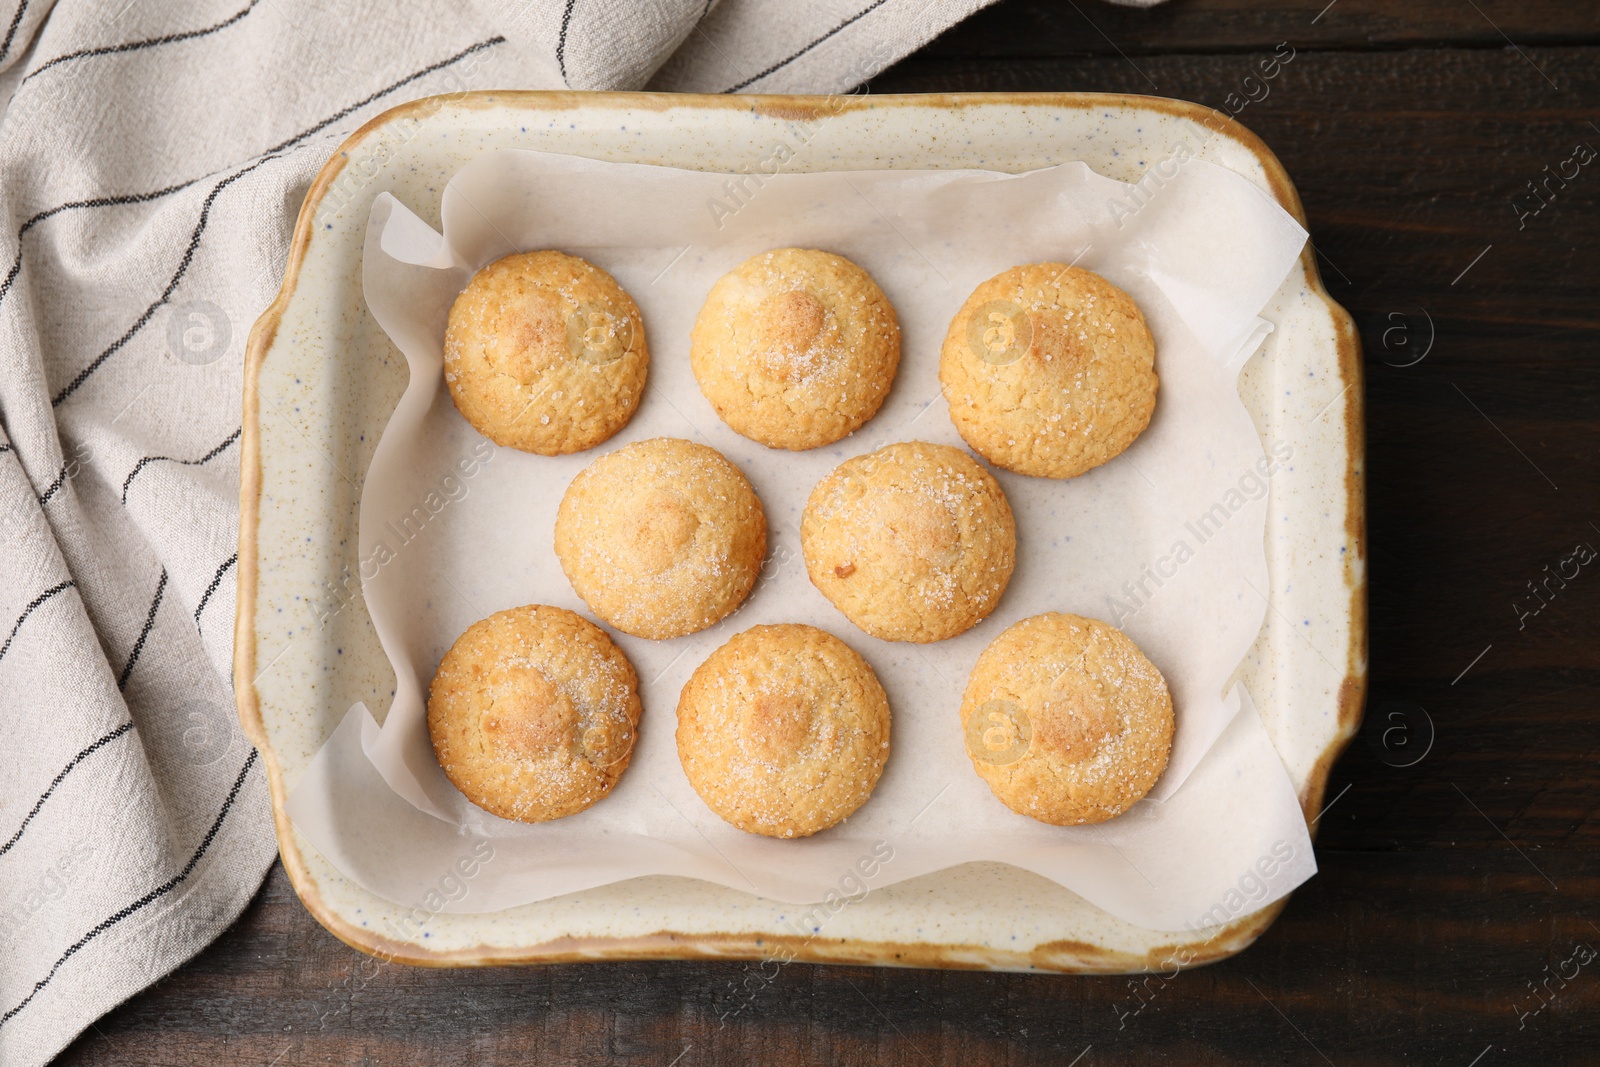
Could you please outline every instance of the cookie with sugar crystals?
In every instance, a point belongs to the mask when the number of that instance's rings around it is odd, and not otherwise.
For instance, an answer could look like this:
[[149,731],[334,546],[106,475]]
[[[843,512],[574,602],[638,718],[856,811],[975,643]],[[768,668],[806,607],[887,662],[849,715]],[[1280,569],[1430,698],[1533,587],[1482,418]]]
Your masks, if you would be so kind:
[[635,302],[606,271],[578,257],[550,250],[509,255],[479,270],[457,298],[449,314],[444,346],[445,380],[456,407],[474,428],[497,444],[547,456],[564,455],[593,447],[614,435],[629,421],[642,398],[649,360],[641,316]]
[[866,271],[845,258],[818,250],[786,248],[755,255],[713,284],[691,333],[691,365],[702,392],[721,418],[738,433],[774,449],[804,450],[832,443],[855,431],[878,411],[890,389],[900,360],[900,329],[894,307]]
[[572,481],[562,499],[555,523],[555,553],[575,590],[602,620],[629,634],[656,640],[684,636],[715,624],[738,607],[755,586],[766,551],[766,519],[757,495],[741,471],[713,448],[676,438],[658,438],[636,443],[598,458]]
[[1024,474],[1061,479],[1077,476],[1119,455],[1144,431],[1154,410],[1158,385],[1153,337],[1138,307],[1127,293],[1093,272],[1054,262],[1014,267],[979,285],[953,318],[941,349],[940,380],[952,422],[970,447],[996,465]]
[[1016,560],[1015,520],[1004,493],[992,475],[960,448],[919,442],[902,442],[844,462],[812,490],[801,520],[802,550],[811,581],[834,605],[866,633],[884,640],[930,642],[956,636],[992,613],[1009,582]]
[[865,804],[881,774],[890,752],[890,714],[887,696],[868,663],[839,638],[809,625],[758,625],[733,637],[697,668],[682,691],[678,707],[677,748],[686,777],[705,803],[725,821],[748,832],[781,838],[805,837],[838,824]]
[[969,758],[999,800],[1016,812],[1056,826],[1097,823],[1119,816],[1149,792],[1166,768],[1174,729],[1173,704],[1163,676],[1129,637],[1106,623],[1074,615],[1049,613],[1026,618],[1005,630],[981,654],[969,678],[959,713]]
[[535,604],[499,612],[470,626],[447,651],[431,683],[427,719],[435,754],[449,779],[470,801],[499,817],[531,823],[556,819],[582,811],[610,793],[629,764],[641,711],[636,671],[604,631],[571,611]]

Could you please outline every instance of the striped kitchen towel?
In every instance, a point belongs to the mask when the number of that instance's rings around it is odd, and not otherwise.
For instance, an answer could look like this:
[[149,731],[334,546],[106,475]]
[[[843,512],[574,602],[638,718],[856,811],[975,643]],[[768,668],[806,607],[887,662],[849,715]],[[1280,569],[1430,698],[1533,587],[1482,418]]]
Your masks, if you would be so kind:
[[0,503],[0,1066],[44,1064],[101,1014],[198,952],[242,912],[276,853],[262,764],[237,727],[231,685],[243,342],[278,286],[297,209],[317,169],[346,135],[383,110],[418,96],[476,88],[641,88],[730,92],[848,91],[989,0],[443,0],[405,5],[379,0],[0,0]]

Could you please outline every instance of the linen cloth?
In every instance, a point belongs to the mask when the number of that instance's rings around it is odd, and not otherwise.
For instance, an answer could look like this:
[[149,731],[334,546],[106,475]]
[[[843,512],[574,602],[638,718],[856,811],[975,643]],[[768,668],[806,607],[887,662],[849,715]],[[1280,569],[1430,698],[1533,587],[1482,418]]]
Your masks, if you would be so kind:
[[260,760],[237,726],[231,682],[243,345],[250,326],[278,288],[297,210],[317,170],[345,136],[385,109],[427,94],[494,88],[646,88],[671,91],[824,92],[849,90],[991,0],[441,0],[416,5],[364,0],[110,0],[0,0],[0,475],[0,1067],[45,1063],[100,1015],[195,954],[233,921],[255,893],[277,849]]

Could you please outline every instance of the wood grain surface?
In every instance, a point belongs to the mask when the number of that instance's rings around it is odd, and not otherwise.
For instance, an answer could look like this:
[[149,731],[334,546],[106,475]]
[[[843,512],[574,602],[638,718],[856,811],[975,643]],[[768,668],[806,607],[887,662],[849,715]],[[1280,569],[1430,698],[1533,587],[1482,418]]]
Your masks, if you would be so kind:
[[1442,1064],[1466,1067],[1600,1063],[1600,688],[1600,559],[1579,565],[1579,545],[1600,547],[1600,160],[1570,164],[1580,146],[1600,151],[1600,4],[1562,0],[1178,0],[1152,11],[1113,8],[1090,0],[1010,0],[980,14],[874,80],[871,91],[1093,90],[1159,94],[1221,106],[1281,41],[1296,55],[1239,117],[1277,152],[1301,192],[1330,292],[1356,315],[1366,348],[1372,678],[1366,727],[1334,771],[1317,845],[1320,870],[1261,941],[1237,958],[1164,980],[790,966],[726,1027],[718,1021],[748,965],[694,962],[443,971],[379,965],[336,942],[306,914],[277,868],[237,926],[191,963],[96,1024],[62,1058],[66,1064],[761,1064]]

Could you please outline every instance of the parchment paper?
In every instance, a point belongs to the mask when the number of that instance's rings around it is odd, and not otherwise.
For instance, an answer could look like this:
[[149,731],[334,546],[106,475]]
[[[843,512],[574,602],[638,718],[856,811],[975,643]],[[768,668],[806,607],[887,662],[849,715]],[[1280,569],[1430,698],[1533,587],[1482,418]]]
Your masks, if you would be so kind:
[[[1293,459],[1288,444],[1265,451],[1236,391],[1237,371],[1272,327],[1257,315],[1297,258],[1305,231],[1244,178],[1189,157],[1138,190],[1071,163],[1019,176],[977,171],[874,171],[732,176],[511,150],[470,163],[442,191],[443,238],[387,193],[374,203],[365,247],[364,290],[371,312],[410,362],[412,380],[383,435],[364,484],[360,523],[361,590],[398,682],[383,725],[356,704],[290,794],[294,824],[340,871],[377,894],[403,903],[418,900],[473,840],[490,839],[494,851],[466,899],[433,910],[491,911],[644,874],[684,874],[797,904],[815,902],[873,870],[867,890],[965,862],[996,859],[1039,872],[1118,917],[1147,928],[1175,930],[1226,921],[1273,901],[1316,869],[1296,794],[1235,671],[1263,622],[1268,584],[1263,541],[1268,481]],[[919,439],[961,446],[936,381],[939,347],[952,315],[977,283],[1012,265],[1049,260],[1078,263],[1124,287],[1140,304],[1156,337],[1160,395],[1150,427],[1122,457],[1069,482],[1030,478],[994,469],[1018,518],[1019,565],[997,612],[963,636],[926,646],[878,641],[857,630],[810,585],[799,553],[798,520],[811,486],[842,460],[898,440]],[[552,552],[554,510],[571,478],[603,452],[654,436],[679,436],[715,446],[750,477],[768,514],[771,557],[747,605],[707,632],[660,643],[612,633],[640,674],[644,713],[631,765],[613,795],[581,814],[535,827],[499,820],[467,802],[437,768],[425,727],[426,685],[446,649],[472,621],[516,604],[549,603],[592,615],[569,586]],[[677,693],[697,665],[732,634],[762,622],[810,622],[842,637],[870,661],[892,701],[892,757],[872,799],[844,824],[804,841],[773,841],[729,828],[699,800],[679,768],[674,741]],[[1004,808],[970,766],[956,709],[979,652],[1011,622],[1049,609],[1089,615],[1121,625],[1162,671],[1174,695],[1178,723],[1170,767],[1152,795],[1121,818],[1093,828],[1049,828]],[[493,447],[457,414],[443,385],[441,344],[449,307],[474,270],[508,253],[543,247],[577,253],[610,271],[641,305],[652,359],[646,399],[625,431],[588,453],[551,459]],[[765,449],[727,429],[700,394],[687,362],[688,331],[712,282],[749,255],[782,245],[825,248],[862,264],[888,293],[903,323],[903,363],[882,412],[839,444],[798,454]],[[348,609],[338,592],[326,609]]]

